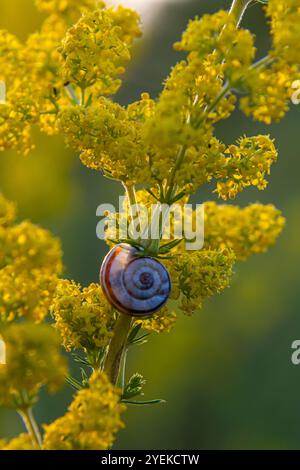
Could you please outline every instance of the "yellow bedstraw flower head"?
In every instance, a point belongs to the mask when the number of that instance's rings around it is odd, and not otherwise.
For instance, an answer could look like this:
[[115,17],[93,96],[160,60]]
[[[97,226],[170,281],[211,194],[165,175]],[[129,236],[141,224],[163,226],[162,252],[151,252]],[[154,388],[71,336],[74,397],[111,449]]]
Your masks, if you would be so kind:
[[8,442],[4,441],[2,443],[0,440],[0,450],[37,450],[39,449],[35,446],[34,446],[31,438],[29,434],[27,433],[23,433],[18,436],[13,438],[9,441]]
[[234,17],[227,12],[222,10],[214,14],[206,15],[189,22],[187,29],[182,36],[182,40],[174,45],[175,49],[190,52],[194,51],[202,57],[212,54],[217,57],[219,62],[224,61],[224,73],[232,85],[237,85],[240,79],[254,59],[256,50],[254,46],[254,36],[247,30],[238,28]]
[[141,34],[140,21],[140,17],[138,13],[133,9],[127,8],[119,4],[116,8],[110,8],[109,11],[113,18],[115,25],[120,27],[121,31],[120,32],[120,36],[124,43],[130,46],[133,43],[134,39],[140,37],[142,33]]
[[243,208],[231,205],[218,205],[214,202],[207,202],[205,205],[205,246],[214,249],[220,248],[232,250],[235,254],[237,260],[244,260],[254,254],[265,252],[269,247],[273,245],[285,226],[285,220],[281,212],[272,205],[255,204],[251,204]]
[[124,65],[130,60],[130,48],[133,38],[140,34],[138,23],[139,19],[137,15],[130,14],[130,10],[124,8],[120,10],[106,9],[98,9],[93,12],[83,15],[76,24],[69,29],[64,39],[60,50],[63,58],[62,65],[62,70],[63,80],[76,85],[81,89],[94,86],[93,92],[97,94],[106,94],[110,95],[116,93],[121,84],[119,77],[124,71]]
[[42,270],[22,271],[17,271],[13,265],[9,265],[0,270],[0,321],[5,323],[10,322],[20,317],[37,322],[41,322],[48,314],[57,283],[57,277]]
[[240,101],[240,106],[243,112],[247,115],[258,121],[263,122],[268,125],[274,122],[279,122],[285,115],[289,108],[291,101],[291,96],[293,92],[292,88],[292,84],[296,79],[300,77],[299,70],[296,65],[290,65],[281,60],[272,64],[269,68],[255,69],[250,70],[243,82],[243,86],[247,91],[247,96],[242,97]]
[[12,149],[27,153],[31,150],[32,146],[30,135],[31,127],[38,119],[39,106],[37,97],[34,98],[33,91],[35,87],[34,83],[26,77],[26,62],[23,48],[15,36],[3,30],[0,30],[0,80],[4,81],[6,85],[6,96],[5,103],[0,104],[0,151]]
[[262,191],[267,185],[266,176],[270,174],[271,165],[277,160],[277,151],[273,141],[267,136],[260,135],[255,137],[242,137],[238,140],[237,145],[231,145],[226,149],[224,160],[220,159],[219,168],[217,165],[215,176],[217,180],[217,187],[215,191],[224,199],[228,198],[232,199],[245,188],[249,186],[255,186]]
[[53,135],[57,132],[56,125],[56,115],[60,107],[67,105],[69,101],[64,89],[64,84],[60,73],[61,63],[61,56],[58,49],[68,27],[66,19],[53,13],[51,16],[47,17],[41,27],[40,31],[34,33],[29,36],[24,47],[24,52],[26,56],[27,75],[36,86],[36,94],[40,100],[39,119],[38,123],[42,131],[49,135]]
[[218,250],[204,249],[200,251],[182,252],[171,261],[166,263],[169,268],[174,288],[171,297],[178,301],[178,306],[180,310],[186,314],[190,315],[196,310],[201,308],[203,300],[221,292],[228,287],[233,273],[233,265],[235,260],[235,256],[233,252],[228,250]]
[[70,106],[59,114],[59,128],[65,136],[67,144],[80,152],[81,161],[88,167],[103,172],[113,178],[128,182],[139,183],[148,181],[150,177],[149,160],[146,147],[141,138],[141,114],[151,112],[151,101],[144,94],[142,100],[127,109],[116,103],[104,97],[99,98],[95,103],[88,107]]
[[80,285],[72,281],[64,280],[60,280],[58,284],[51,308],[51,311],[55,320],[55,326],[59,332],[66,350],[77,349],[81,348],[88,352],[92,352],[100,348],[105,347],[111,338],[116,317],[113,309],[104,296],[102,292],[101,287],[97,284],[92,284],[85,288],[81,289]]
[[42,321],[48,312],[57,281],[57,277],[62,269],[62,254],[60,242],[47,231],[26,221],[19,224],[6,227],[0,226],[0,318],[2,322],[11,321],[19,317],[23,317],[36,321]]
[[203,112],[219,94],[223,85],[223,74],[224,66],[216,62],[216,57],[211,55],[202,60],[196,52],[192,52],[186,61],[179,62],[173,69],[159,98],[154,115],[145,124],[145,138],[156,146],[176,150],[176,145],[208,145],[212,135],[212,125],[221,119],[227,118],[233,110],[235,99],[232,95],[221,100],[215,110],[209,116],[208,121],[203,122]]
[[48,231],[35,225],[28,221],[24,221],[7,229],[0,238],[1,255],[0,260],[0,268],[10,264],[19,269],[29,270],[41,269],[54,274],[59,274],[62,269],[62,260],[61,262],[62,253],[60,241],[56,238]]
[[269,0],[266,8],[267,14],[270,17],[274,51],[273,52],[275,57],[281,57],[288,63],[292,65],[295,64],[300,64],[300,53],[299,49],[300,33],[299,27],[300,21],[300,4],[299,0]]
[[120,416],[126,409],[125,405],[120,403],[121,391],[112,385],[105,374],[100,372],[94,372],[89,381],[88,387],[78,391],[66,414],[49,425],[45,426],[44,445],[44,449],[49,450],[105,450],[110,448],[114,441],[115,435],[123,426]]
[[58,336],[54,329],[49,325],[39,325],[28,323],[12,324],[2,329],[1,334],[6,346],[6,365],[0,365],[0,401],[3,405],[17,409],[21,409],[32,405],[36,399],[41,386],[46,385],[50,392],[55,392],[63,386],[67,369],[65,360],[60,353],[60,341]]
[[222,10],[212,15],[205,14],[200,19],[196,16],[195,20],[190,20],[186,31],[183,32],[181,41],[174,44],[175,49],[181,51],[198,51],[201,56],[204,56],[212,52],[217,49],[218,43],[220,40],[220,34],[225,25],[234,24],[233,18],[231,18],[228,12]]

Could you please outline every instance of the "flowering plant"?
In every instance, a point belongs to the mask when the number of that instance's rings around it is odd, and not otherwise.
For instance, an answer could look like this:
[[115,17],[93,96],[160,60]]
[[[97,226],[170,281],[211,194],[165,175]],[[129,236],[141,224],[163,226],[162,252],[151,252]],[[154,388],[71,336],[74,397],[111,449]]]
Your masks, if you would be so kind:
[[[215,136],[215,126],[221,120],[229,118],[238,104],[246,115],[266,124],[281,120],[288,110],[293,81],[300,76],[299,40],[300,0],[269,0],[264,8],[271,27],[272,47],[267,57],[257,60],[253,34],[240,26],[242,17],[252,0],[234,0],[230,9],[190,21],[175,49],[186,52],[186,58],[174,66],[159,97],[155,101],[146,92],[135,102],[123,107],[111,98],[121,86],[121,77],[130,58],[133,42],[141,34],[138,13],[123,7],[111,8],[93,0],[36,0],[37,7],[48,14],[39,31],[29,36],[24,45],[6,31],[0,31],[0,79],[5,80],[7,92],[6,102],[0,105],[0,147],[2,151],[14,149],[27,154],[32,148],[31,130],[35,125],[48,135],[60,133],[79,156],[83,165],[123,184],[131,214],[128,222],[140,227],[137,202],[146,206],[184,204],[203,184],[214,183],[214,193],[224,200],[231,199],[251,185],[264,190],[272,164],[278,159],[274,141],[267,135],[243,136],[228,147]],[[107,243],[112,246],[125,242],[149,258],[161,261],[170,274],[172,289],[169,302],[152,315],[135,316],[133,311],[126,315],[109,302],[99,284],[95,283],[83,288],[73,281],[61,278],[62,267],[60,242],[48,232],[28,222],[16,223],[15,206],[0,196],[0,332],[6,351],[6,364],[0,366],[0,402],[18,411],[25,423],[27,432],[1,445],[2,449],[106,449],[112,446],[117,431],[123,426],[121,415],[129,404],[154,404],[161,400],[141,401],[145,379],[137,373],[127,380],[125,367],[128,348],[142,344],[150,333],[168,331],[174,326],[178,313],[190,315],[201,308],[205,299],[223,291],[230,285],[234,264],[254,254],[263,252],[274,243],[284,226],[284,217],[273,205],[252,204],[243,209],[233,205],[218,205],[212,201],[205,202],[205,242],[202,250],[186,251],[182,240],[171,235],[168,241],[144,238],[142,232],[137,239],[111,239],[107,230]],[[42,435],[31,413],[43,385],[53,393],[63,385],[65,379],[75,390],[74,399],[64,415],[45,427]],[[81,366],[81,380],[68,375],[66,362],[59,349],[62,344]],[[159,234],[163,233],[162,218],[158,216]],[[45,322],[49,311],[53,325]],[[188,215],[192,224],[195,212]]]

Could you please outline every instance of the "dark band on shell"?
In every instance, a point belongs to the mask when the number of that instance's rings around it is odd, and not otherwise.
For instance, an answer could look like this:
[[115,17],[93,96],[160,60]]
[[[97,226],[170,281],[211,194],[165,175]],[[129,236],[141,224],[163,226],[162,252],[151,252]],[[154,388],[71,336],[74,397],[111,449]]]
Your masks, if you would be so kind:
[[169,273],[162,263],[152,257],[144,256],[139,256],[139,250],[127,244],[119,244],[111,250],[105,258],[102,265],[100,273],[100,283],[104,293],[111,304],[119,311],[126,314],[134,316],[148,316],[157,311],[165,304],[169,297],[171,289],[171,283]]

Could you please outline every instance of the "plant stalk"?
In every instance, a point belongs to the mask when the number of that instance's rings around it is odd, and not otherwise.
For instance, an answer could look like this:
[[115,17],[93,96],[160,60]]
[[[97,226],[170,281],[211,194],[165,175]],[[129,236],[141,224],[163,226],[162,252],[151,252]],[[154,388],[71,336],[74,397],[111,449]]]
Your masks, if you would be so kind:
[[253,0],[233,0],[230,11],[230,15],[231,14],[235,17],[236,21],[236,25],[239,26],[240,23],[246,10],[250,3],[252,3]]
[[104,365],[104,371],[108,376],[110,380],[114,385],[117,384],[121,365],[122,357],[127,346],[127,341],[130,330],[133,322],[133,318],[128,315],[120,314],[115,327],[113,336],[111,341],[109,347],[106,359]]
[[33,445],[39,448],[40,449],[42,449],[42,440],[38,426],[33,415],[32,410],[31,408],[25,408],[21,410],[18,410],[18,412],[21,417],[28,432],[31,437]]

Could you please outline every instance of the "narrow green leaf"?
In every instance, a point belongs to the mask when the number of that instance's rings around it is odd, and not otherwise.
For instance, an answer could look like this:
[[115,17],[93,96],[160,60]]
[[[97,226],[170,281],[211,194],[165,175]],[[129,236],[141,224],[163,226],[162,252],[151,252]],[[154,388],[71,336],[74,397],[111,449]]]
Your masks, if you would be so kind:
[[159,199],[150,189],[146,189],[147,192],[157,201],[159,201]]
[[174,239],[172,241],[162,245],[159,250],[160,255],[161,254],[163,254],[167,253],[180,244],[183,240],[184,239]]
[[133,345],[139,344],[141,343],[143,344],[147,341],[143,341],[149,336],[150,336],[150,333],[146,333],[141,336],[132,340],[130,344]]
[[76,389],[77,390],[81,390],[82,388],[82,386],[77,380],[70,376],[66,376],[65,379],[68,384],[72,386],[72,388]]
[[166,403],[166,400],[158,399],[151,400],[147,401],[143,401],[127,400],[125,399],[120,401],[123,403],[133,405],[142,406],[153,405],[157,404],[161,404]]
[[128,343],[132,343],[133,341],[136,337],[141,328],[141,324],[135,324],[132,329],[128,337]]

